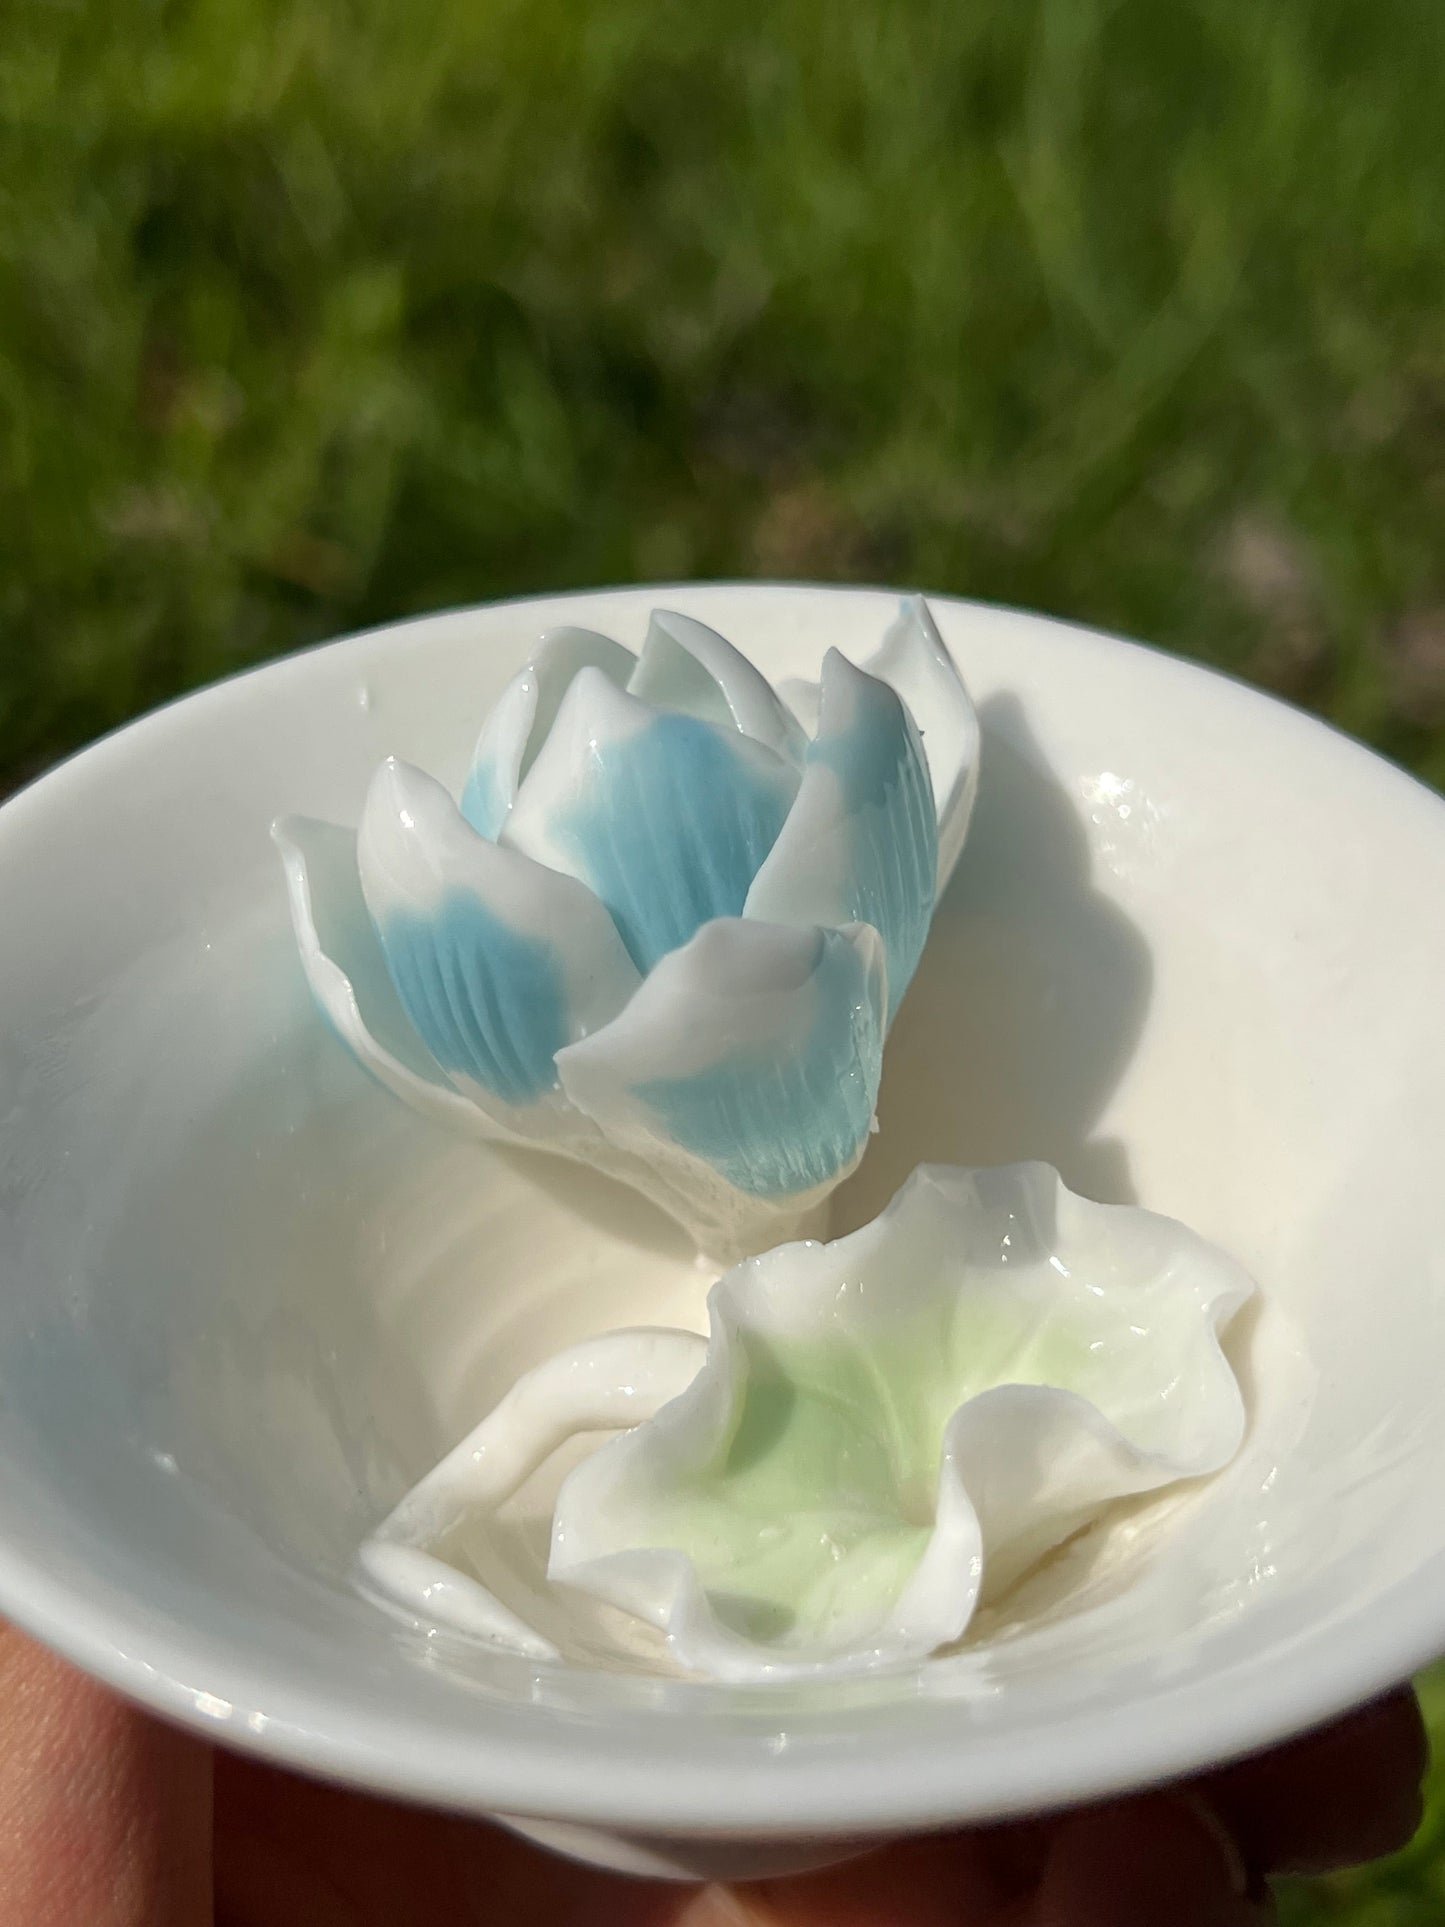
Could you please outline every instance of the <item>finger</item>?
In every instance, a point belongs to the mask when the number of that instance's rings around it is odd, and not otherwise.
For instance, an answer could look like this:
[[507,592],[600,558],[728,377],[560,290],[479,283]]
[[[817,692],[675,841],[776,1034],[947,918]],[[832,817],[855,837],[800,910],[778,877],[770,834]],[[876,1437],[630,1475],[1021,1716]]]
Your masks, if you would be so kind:
[[445,1921],[449,1927],[672,1927],[696,1890],[605,1874],[541,1850],[497,1827],[310,1781],[237,1756],[221,1755],[216,1764],[216,1893],[219,1918],[238,1927],[394,1927],[417,1920]]
[[1206,1777],[1198,1787],[1238,1839],[1249,1864],[1263,1872],[1320,1873],[1374,1859],[1404,1847],[1419,1826],[1423,1810],[1421,1785],[1428,1762],[1428,1739],[1414,1694],[1402,1690],[1304,1738]]
[[10,1628],[0,1627],[0,1927],[210,1927],[210,1753],[201,1743],[146,1718]]
[[1021,1927],[1198,1927],[1257,1927],[1275,1917],[1270,1900],[1249,1895],[1247,1872],[1235,1846],[1205,1805],[1186,1794],[1164,1792],[1061,1818],[1036,1896],[1021,1915]]
[[1248,1875],[1236,1848],[1214,1816],[1187,1795],[1158,1795],[1062,1818],[909,1841],[816,1874],[700,1894],[679,1917],[675,1927],[1123,1927],[1257,1927],[1273,1918],[1271,1905],[1246,1894]]
[[[1267,1872],[1316,1871],[1353,1864],[1403,1846],[1419,1824],[1428,1743],[1413,1695],[1398,1694],[1316,1734],[1212,1776],[1198,1786],[1061,1818],[1047,1847],[1048,1829],[1040,1825],[911,1843],[803,1880],[759,1884],[716,1899],[698,1927],[747,1919],[769,1927],[882,1927],[907,1920],[907,1927],[1020,1921],[1030,1927],[1146,1927],[1154,1919],[1173,1927],[1232,1927],[1273,1917],[1254,1876]],[[1018,1877],[1027,1882],[1034,1897],[1020,1905]]]
[[622,1878],[562,1859],[496,1828],[303,1780],[224,1754],[217,1761],[216,1885],[220,1917],[238,1927],[391,1927],[414,1918],[446,1920],[453,1927],[677,1927],[903,1927],[993,1927],[998,1907],[1034,1886],[1042,1854],[1027,1862],[1012,1847],[1020,1828],[912,1841],[820,1874],[726,1889]]
[[625,1879],[567,1862],[495,1828],[320,1785],[224,1754],[217,1762],[217,1895],[221,1918],[242,1927],[385,1927],[422,1916],[484,1927],[1121,1927],[1253,1927],[1269,1915],[1239,1900],[1245,1871],[1217,1826],[1178,1795],[1058,1821],[915,1839],[815,1874],[721,1889]]
[[998,1927],[1017,1918],[1016,1904],[1033,1888],[1038,1864],[1014,1851],[1014,1828],[916,1838],[809,1875],[747,1884],[730,1890],[708,1889],[681,1916],[676,1927]]

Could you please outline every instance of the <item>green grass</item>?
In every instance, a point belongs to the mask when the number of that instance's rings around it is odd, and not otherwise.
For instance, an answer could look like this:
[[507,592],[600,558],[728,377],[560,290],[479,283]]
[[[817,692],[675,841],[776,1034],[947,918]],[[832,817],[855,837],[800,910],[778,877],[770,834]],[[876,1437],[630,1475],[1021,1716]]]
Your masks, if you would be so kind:
[[[390,9],[350,0],[12,0],[0,10],[0,786],[173,691],[337,630],[443,604],[570,583],[738,573],[897,581],[1031,605],[1123,630],[1220,663],[1327,714],[1438,782],[1445,779],[1445,362],[1440,260],[1445,224],[1445,8],[1416,0],[733,0],[414,0]],[[1404,1893],[1440,1895],[1428,1847],[1393,1871],[1319,1889],[1320,1919],[1406,1922]]]

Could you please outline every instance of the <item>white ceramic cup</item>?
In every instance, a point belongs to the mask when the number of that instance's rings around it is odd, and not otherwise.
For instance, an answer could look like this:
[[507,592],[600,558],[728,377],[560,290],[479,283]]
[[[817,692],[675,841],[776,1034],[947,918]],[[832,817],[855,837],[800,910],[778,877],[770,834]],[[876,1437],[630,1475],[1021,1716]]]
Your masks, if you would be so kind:
[[[1172,1213],[1246,1263],[1263,1306],[1236,1345],[1255,1415],[1242,1458],[1208,1489],[1095,1534],[980,1627],[966,1649],[895,1677],[755,1690],[532,1661],[422,1634],[358,1595],[351,1576],[357,1542],[523,1369],[569,1341],[618,1323],[702,1324],[703,1277],[666,1223],[581,1170],[446,1139],[370,1082],[314,1013],[296,962],[270,820],[292,810],[354,825],[374,764],[394,753],[458,785],[483,714],[541,629],[580,622],[637,645],[653,605],[676,606],[720,628],[772,677],[815,674],[828,644],[863,656],[888,624],[893,597],[841,589],[695,585],[550,598],[441,616],[373,633],[279,663],[152,715],[62,767],[0,810],[0,1609],[123,1692],[228,1744],[343,1781],[491,1815],[599,1863],[672,1874],[771,1872],[905,1831],[1040,1810],[1185,1773],[1284,1737],[1406,1676],[1445,1643],[1445,804],[1357,746],[1251,690],[1132,645],[1032,617],[937,599],[931,606],[983,712],[983,786],[970,840],[889,1046],[877,1138],[840,1200],[839,1229],[877,1210],[916,1161],[1052,1160],[1072,1188]],[[540,1505],[492,1545],[526,1603],[546,1522]]]

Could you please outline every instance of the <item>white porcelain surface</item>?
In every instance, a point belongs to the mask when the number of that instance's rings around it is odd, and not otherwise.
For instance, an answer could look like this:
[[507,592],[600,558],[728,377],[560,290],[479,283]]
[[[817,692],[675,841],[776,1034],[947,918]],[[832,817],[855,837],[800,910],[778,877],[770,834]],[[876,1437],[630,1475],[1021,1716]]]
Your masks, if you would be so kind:
[[[939,600],[932,605],[982,712],[984,770],[973,830],[890,1043],[877,1138],[842,1196],[848,1224],[876,1212],[916,1162],[1051,1161],[1075,1191],[1167,1212],[1235,1255],[1261,1286],[1236,1352],[1254,1414],[1240,1458],[1194,1499],[1139,1513],[1051,1566],[1046,1584],[983,1614],[961,1653],[898,1677],[742,1690],[502,1656],[416,1635],[352,1590],[354,1547],[523,1370],[577,1337],[618,1323],[700,1325],[707,1284],[673,1232],[596,1179],[448,1137],[392,1100],[317,1021],[296,960],[268,825],[279,810],[354,822],[375,764],[391,753],[461,785],[474,727],[540,628],[571,621],[636,643],[659,600],[750,639],[769,679],[815,675],[828,645],[867,650],[894,598],[845,590],[692,587],[561,598],[439,617],[306,654],[180,704],[91,750],[0,810],[0,1265],[0,1607],[126,1691],[220,1738],[336,1776],[478,1811],[503,1809],[577,1842],[624,1834],[665,1863],[667,1836],[857,1837],[1087,1798],[1271,1741],[1399,1678],[1445,1647],[1445,1193],[1445,805],[1357,747],[1257,694],[1144,649],[1024,616]],[[540,1514],[522,1512],[514,1544],[534,1546]]]

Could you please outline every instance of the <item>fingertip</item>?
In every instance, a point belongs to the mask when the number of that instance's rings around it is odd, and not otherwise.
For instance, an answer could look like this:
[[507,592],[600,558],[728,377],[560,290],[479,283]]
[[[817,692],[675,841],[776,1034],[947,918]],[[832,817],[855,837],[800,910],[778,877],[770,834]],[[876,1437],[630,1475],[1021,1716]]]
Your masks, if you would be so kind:
[[1031,1912],[1027,1916],[1028,1927],[1178,1927],[1257,1927],[1273,1918],[1272,1903],[1249,1895],[1247,1872],[1238,1848],[1217,1816],[1193,1795],[1161,1793],[1066,1817],[1060,1823]]
[[717,1896],[710,1904],[725,1910],[687,1917],[680,1927],[904,1927],[986,1927],[1001,1919],[1016,1890],[997,1866],[990,1832],[965,1831],[906,1839],[813,1874],[749,1883]]
[[1402,1688],[1315,1732],[1215,1773],[1200,1784],[1242,1845],[1250,1864],[1270,1873],[1320,1874],[1379,1858],[1402,1849],[1418,1830],[1424,1811],[1422,1784],[1429,1762],[1429,1737],[1414,1693]]

